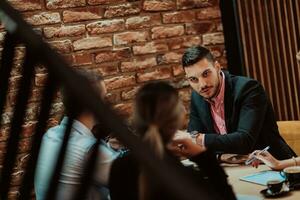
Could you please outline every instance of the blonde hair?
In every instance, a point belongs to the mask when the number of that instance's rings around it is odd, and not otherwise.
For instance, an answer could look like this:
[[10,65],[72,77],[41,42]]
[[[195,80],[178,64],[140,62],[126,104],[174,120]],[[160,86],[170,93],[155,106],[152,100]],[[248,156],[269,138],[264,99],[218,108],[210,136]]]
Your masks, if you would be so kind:
[[[178,95],[177,91],[172,86],[165,82],[159,81],[161,82],[155,82],[149,83],[143,86],[138,92],[136,97],[134,115],[133,121],[136,127],[138,133],[142,135],[142,140],[149,144],[149,145],[158,158],[162,159],[164,155],[165,151],[165,143],[172,138],[177,129],[178,129],[181,110],[181,106]],[[150,178],[146,170],[147,169],[142,168],[139,177],[139,200],[153,200],[152,195],[155,190],[151,182]]]

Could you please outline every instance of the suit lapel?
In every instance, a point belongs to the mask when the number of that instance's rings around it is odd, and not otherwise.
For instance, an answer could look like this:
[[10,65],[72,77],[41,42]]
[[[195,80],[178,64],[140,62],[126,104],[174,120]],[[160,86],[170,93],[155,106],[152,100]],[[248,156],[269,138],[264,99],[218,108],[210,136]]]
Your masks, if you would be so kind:
[[232,97],[232,86],[230,78],[230,74],[228,72],[224,71],[223,72],[225,75],[225,90],[224,103],[225,117],[225,121],[227,132],[230,132],[231,130],[231,122],[232,108],[233,110],[232,104],[233,100]]

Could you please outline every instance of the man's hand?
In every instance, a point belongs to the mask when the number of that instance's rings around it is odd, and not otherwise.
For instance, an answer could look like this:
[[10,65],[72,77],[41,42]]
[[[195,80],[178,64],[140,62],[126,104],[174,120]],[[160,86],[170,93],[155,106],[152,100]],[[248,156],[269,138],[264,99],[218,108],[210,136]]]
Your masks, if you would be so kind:
[[177,139],[172,141],[167,147],[174,155],[180,157],[184,157],[189,158],[206,151],[206,148],[204,147],[194,143],[191,138],[183,138],[181,139]]
[[189,134],[187,131],[177,130],[173,138],[173,140],[181,139],[186,138],[191,138],[190,132]]
[[205,134],[199,133],[195,136],[196,145],[197,144],[201,146],[204,146],[204,138]]

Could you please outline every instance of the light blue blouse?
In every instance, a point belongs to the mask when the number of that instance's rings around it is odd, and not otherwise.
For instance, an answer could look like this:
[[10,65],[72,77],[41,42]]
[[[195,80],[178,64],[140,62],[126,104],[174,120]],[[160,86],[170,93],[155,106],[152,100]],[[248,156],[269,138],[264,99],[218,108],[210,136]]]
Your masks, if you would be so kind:
[[[96,143],[96,139],[90,130],[85,125],[78,121],[74,120],[69,139],[64,162],[59,181],[58,191],[55,199],[62,199],[66,200],[72,198],[80,183],[80,179],[83,173],[83,167],[86,161],[87,155],[92,146]],[[44,200],[48,187],[49,182],[52,176],[63,140],[64,133],[67,125],[68,118],[65,116],[60,125],[50,128],[43,137],[39,154],[35,176],[35,181],[34,181],[36,196],[36,200]],[[113,161],[120,155],[112,149],[102,140],[99,148],[96,167],[93,176],[93,185],[88,193],[87,199],[99,199],[101,195],[100,189],[103,185],[107,185],[110,168]]]

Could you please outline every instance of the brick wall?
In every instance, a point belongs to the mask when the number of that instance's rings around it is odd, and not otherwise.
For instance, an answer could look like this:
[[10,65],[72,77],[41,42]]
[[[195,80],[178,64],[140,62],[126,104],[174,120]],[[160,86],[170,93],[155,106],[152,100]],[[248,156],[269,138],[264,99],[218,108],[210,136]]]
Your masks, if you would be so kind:
[[[224,53],[224,43],[218,0],[146,0],[142,1],[130,0],[9,0],[23,15],[26,20],[31,23],[37,32],[58,51],[59,51],[74,68],[81,68],[90,69],[104,76],[109,91],[109,99],[124,116],[128,117],[132,109],[132,100],[137,89],[141,85],[150,80],[162,79],[172,81],[177,88],[187,108],[189,102],[190,90],[184,76],[180,63],[182,52],[189,46],[203,44],[211,48],[222,65],[226,67],[226,59]],[[23,173],[24,164],[27,158],[33,129],[36,123],[35,117],[39,109],[38,103],[46,72],[47,71],[41,66],[36,69],[36,75],[33,85],[32,96],[29,103],[19,149],[18,161],[15,172],[13,182],[12,198],[17,195],[16,191]],[[19,66],[25,50],[19,46],[15,62],[16,66],[12,74],[10,89],[6,111],[2,118],[3,125],[0,134],[0,162],[2,161],[6,143],[16,91],[16,86],[21,75]],[[57,124],[62,112],[62,105],[58,98],[53,106],[50,123],[52,125]],[[5,31],[0,24],[0,48],[3,42]]]

